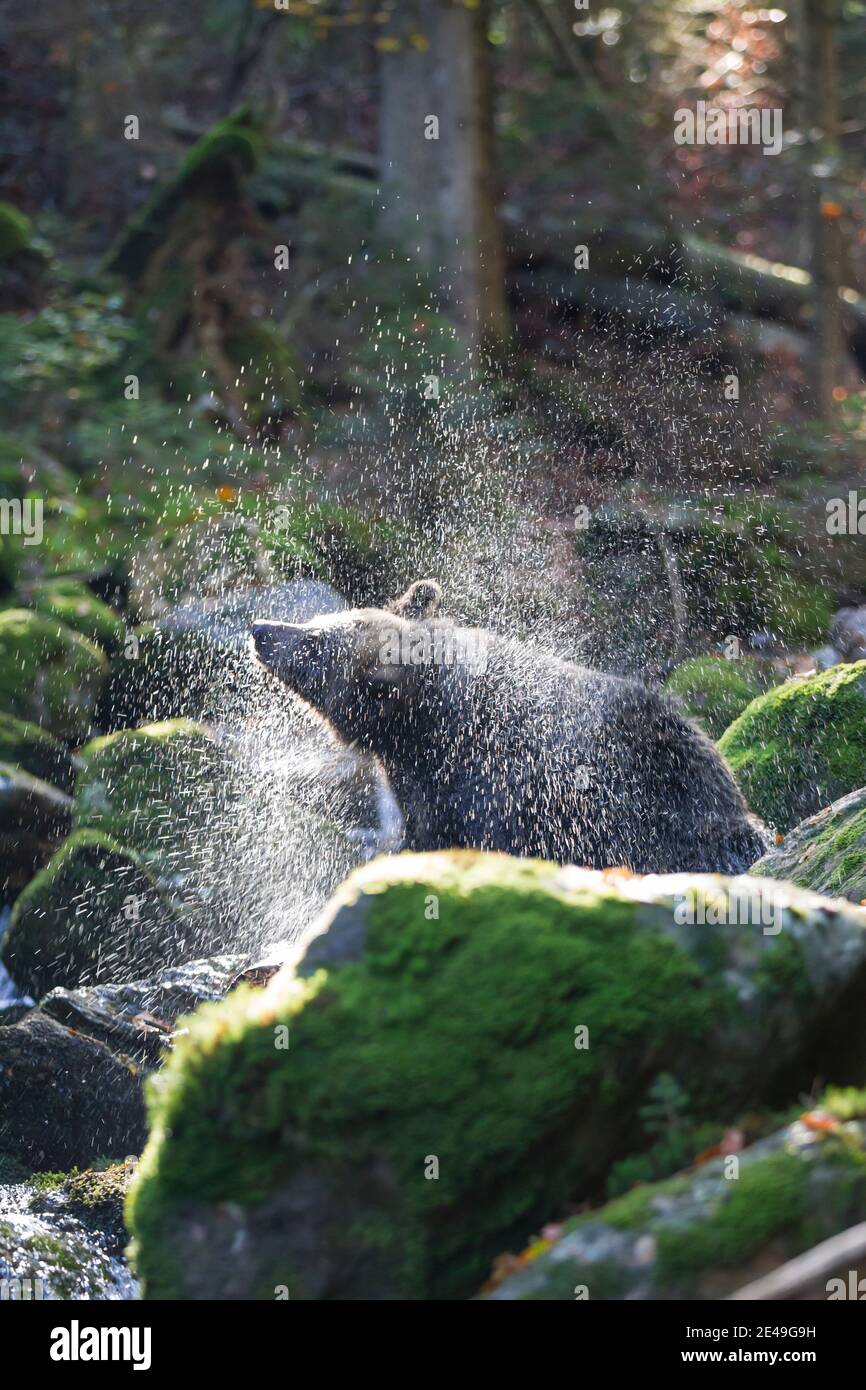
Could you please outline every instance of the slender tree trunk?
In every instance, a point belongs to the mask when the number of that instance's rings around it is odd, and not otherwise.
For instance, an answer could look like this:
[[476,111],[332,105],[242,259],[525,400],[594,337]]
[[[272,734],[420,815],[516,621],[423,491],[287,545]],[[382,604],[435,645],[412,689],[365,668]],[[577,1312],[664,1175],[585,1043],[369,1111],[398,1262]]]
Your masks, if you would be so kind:
[[487,31],[491,0],[468,6],[464,0],[402,0],[382,43],[381,150],[383,177],[382,226],[391,236],[399,236],[429,269],[475,360],[507,341],[510,331],[504,283],[504,245],[498,214],[498,193],[494,157],[493,84]]
[[802,76],[808,71],[808,94],[804,92],[802,109],[809,146],[808,163],[805,179],[809,212],[810,258],[814,292],[813,304],[814,334],[810,388],[814,408],[821,419],[830,425],[837,411],[833,393],[840,380],[844,338],[839,290],[842,283],[843,242],[840,219],[841,205],[837,182],[840,167],[837,46],[838,0],[803,0],[803,21],[800,34],[803,47]]

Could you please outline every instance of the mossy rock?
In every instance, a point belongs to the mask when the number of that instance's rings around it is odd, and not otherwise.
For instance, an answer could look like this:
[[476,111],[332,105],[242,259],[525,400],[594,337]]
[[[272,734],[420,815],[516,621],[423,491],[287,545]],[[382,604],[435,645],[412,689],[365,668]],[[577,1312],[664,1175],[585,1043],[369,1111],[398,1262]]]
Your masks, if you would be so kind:
[[139,1151],[145,1134],[140,1070],[102,1044],[48,1018],[37,1008],[16,1024],[0,1029],[0,1151],[14,1154],[28,1164],[31,1172],[89,1166],[100,1159],[122,1159]]
[[76,772],[74,760],[65,745],[44,730],[33,724],[4,713],[0,713],[0,762],[13,764],[68,793],[73,789]]
[[[591,1213],[566,1222],[553,1238],[534,1240],[516,1261],[520,1267],[487,1293],[491,1300],[552,1301],[582,1299],[716,1299],[728,1297],[759,1275],[866,1218],[866,1123],[834,1117],[831,1100],[821,1115],[822,1130],[799,1121],[739,1153],[723,1156],[667,1181],[639,1187]],[[828,1297],[823,1284],[814,1297]]]
[[30,249],[32,242],[32,229],[30,220],[26,214],[8,202],[0,201],[0,262],[5,261],[22,251]]
[[[641,1142],[640,1114],[661,1069],[687,1077],[695,1116],[737,1112],[786,1067],[799,1079],[813,1076],[813,1058],[803,1054],[820,1018],[857,1012],[866,966],[866,925],[857,911],[759,879],[754,889],[776,924],[771,932],[744,923],[733,907],[745,881],[710,876],[643,879],[464,852],[381,859],[353,874],[331,902],[300,964],[285,968],[262,993],[239,989],[225,1003],[200,1009],[150,1093],[151,1138],[131,1192],[128,1215],[147,1295],[159,1298],[273,1298],[276,1285],[287,1286],[293,1299],[468,1297],[479,1287],[495,1254],[520,1244],[567,1201],[580,1202],[601,1186],[616,1157]],[[677,905],[712,901],[721,906],[723,927],[686,925]]]
[[670,674],[663,686],[664,691],[677,699],[684,713],[701,725],[710,737],[717,739],[750,702],[780,680],[771,667],[747,656],[731,660],[702,655],[683,662]]
[[44,582],[36,591],[33,598],[33,606],[35,611],[48,617],[57,618],[69,628],[83,635],[110,655],[122,647],[126,634],[126,623],[111,607],[95,596],[88,586],[80,582],[63,578]]
[[0,762],[0,902],[8,903],[23,889],[37,869],[44,865],[70,829],[72,804],[71,798],[65,793],[18,767]]
[[39,724],[69,743],[80,743],[90,732],[94,712],[108,664],[104,653],[88,639],[57,620],[28,610],[20,609],[0,612],[0,707],[18,718]]
[[215,791],[223,772],[222,759],[214,739],[204,727],[184,718],[147,724],[137,729],[127,729],[93,739],[81,749],[73,818],[74,829],[100,831],[135,851],[166,875],[179,872],[195,858],[195,836],[200,835],[213,811]]
[[159,967],[168,956],[177,962],[194,954],[187,940],[187,927],[158,888],[138,856],[103,835],[82,830],[68,838],[15,901],[9,929],[0,949],[0,958],[19,987],[35,997],[57,986],[73,986],[100,981],[132,980]]
[[122,1255],[127,1239],[123,1210],[125,1199],[135,1167],[135,1158],[128,1158],[124,1162],[65,1173],[38,1174],[33,1176],[30,1184],[35,1190],[29,1204],[30,1212],[70,1217],[98,1238],[101,1248],[111,1255]]
[[832,897],[843,896],[858,904],[866,904],[866,786],[839,800],[803,822],[788,833],[779,845],[770,850],[749,870],[753,875],[785,880]]
[[726,731],[717,745],[733,770],[752,810],[783,833],[831,802],[866,784],[866,660],[849,665],[841,665],[805,679],[794,679],[755,699]]

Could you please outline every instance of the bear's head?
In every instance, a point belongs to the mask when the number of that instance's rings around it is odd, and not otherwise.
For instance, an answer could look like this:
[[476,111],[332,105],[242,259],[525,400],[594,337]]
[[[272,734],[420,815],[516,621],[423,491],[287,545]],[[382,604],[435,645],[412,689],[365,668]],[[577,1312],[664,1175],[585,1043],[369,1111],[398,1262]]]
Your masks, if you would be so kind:
[[369,751],[380,752],[393,721],[418,716],[435,703],[431,671],[446,645],[442,634],[467,632],[436,617],[442,598],[440,586],[434,580],[420,580],[411,585],[404,595],[386,608],[353,609],[324,615],[299,624],[257,621],[251,631],[255,654],[261,664],[318,713],[348,742],[355,742]]

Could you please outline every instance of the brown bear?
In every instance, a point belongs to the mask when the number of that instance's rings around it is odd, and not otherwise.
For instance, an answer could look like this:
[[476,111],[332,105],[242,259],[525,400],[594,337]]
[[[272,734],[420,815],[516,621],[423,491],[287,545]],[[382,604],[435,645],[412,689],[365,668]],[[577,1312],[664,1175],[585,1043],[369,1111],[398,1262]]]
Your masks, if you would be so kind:
[[660,695],[638,683],[572,664],[531,644],[437,617],[442,594],[436,582],[422,579],[387,609],[367,608],[332,613],[298,624],[258,621],[251,630],[258,661],[324,719],[338,738],[378,758],[404,815],[407,848],[422,850],[467,847],[595,867],[625,866],[636,872],[745,871],[768,847],[768,835],[750,814],[725,762],[708,739]]

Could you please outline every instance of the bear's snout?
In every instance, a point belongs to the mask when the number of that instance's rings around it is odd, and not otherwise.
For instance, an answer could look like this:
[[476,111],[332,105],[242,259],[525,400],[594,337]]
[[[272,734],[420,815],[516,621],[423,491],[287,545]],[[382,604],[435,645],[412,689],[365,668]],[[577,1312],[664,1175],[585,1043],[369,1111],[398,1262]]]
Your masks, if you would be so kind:
[[253,623],[251,633],[257,657],[266,667],[273,668],[290,658],[304,636],[304,629],[297,625],[265,620]]

